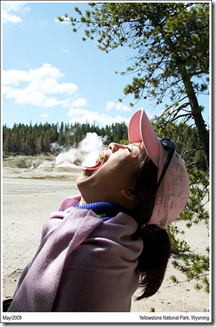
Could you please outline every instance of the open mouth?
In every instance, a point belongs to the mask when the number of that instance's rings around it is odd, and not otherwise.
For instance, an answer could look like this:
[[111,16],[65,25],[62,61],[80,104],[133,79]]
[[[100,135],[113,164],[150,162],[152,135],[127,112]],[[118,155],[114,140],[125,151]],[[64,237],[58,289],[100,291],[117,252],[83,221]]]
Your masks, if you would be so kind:
[[90,166],[86,166],[82,167],[83,172],[84,171],[86,170],[90,170],[90,171],[98,169],[103,163],[104,161],[104,155],[102,151],[101,153],[99,153],[97,162],[94,166],[88,167]]

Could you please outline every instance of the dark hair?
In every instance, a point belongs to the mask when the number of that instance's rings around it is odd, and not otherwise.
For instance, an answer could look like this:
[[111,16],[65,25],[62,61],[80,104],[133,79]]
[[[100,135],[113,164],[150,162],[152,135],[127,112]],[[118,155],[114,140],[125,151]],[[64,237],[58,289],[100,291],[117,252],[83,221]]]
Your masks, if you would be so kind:
[[142,239],[144,244],[143,250],[141,254],[138,258],[138,269],[140,276],[140,284],[143,288],[143,293],[136,298],[139,300],[151,296],[159,289],[163,280],[168,261],[171,251],[171,247],[169,237],[166,230],[158,228],[156,225],[147,225],[150,219],[154,208],[155,198],[154,194],[155,194],[157,182],[157,175],[158,169],[151,159],[149,157],[144,148],[141,152],[140,158],[138,164],[136,178],[136,184],[134,192],[136,201],[136,205],[132,212],[133,217],[135,218],[138,224],[138,228],[137,232]]

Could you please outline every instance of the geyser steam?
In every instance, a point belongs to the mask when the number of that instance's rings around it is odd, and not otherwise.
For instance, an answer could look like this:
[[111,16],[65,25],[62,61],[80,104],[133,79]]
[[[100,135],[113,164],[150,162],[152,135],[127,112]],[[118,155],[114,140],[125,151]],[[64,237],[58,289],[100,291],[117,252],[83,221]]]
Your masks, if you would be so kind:
[[78,149],[72,148],[68,151],[64,152],[61,152],[56,158],[56,164],[58,165],[67,163],[71,165],[76,161],[77,156],[80,156],[82,161],[82,166],[91,166],[95,164],[97,159],[98,159],[98,153],[102,151],[104,147],[103,143],[104,139],[96,134],[97,133],[87,133],[86,137],[80,142]]

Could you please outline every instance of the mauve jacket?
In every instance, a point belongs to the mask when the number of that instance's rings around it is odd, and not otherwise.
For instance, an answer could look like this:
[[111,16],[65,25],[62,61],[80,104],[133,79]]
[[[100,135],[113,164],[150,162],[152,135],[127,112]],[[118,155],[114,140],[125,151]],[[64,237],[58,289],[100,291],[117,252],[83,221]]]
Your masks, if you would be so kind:
[[138,286],[139,279],[137,270],[138,258],[143,248],[143,242],[135,233],[137,229],[137,222],[129,215],[121,212],[111,219],[104,221],[91,210],[73,208],[80,200],[80,196],[75,196],[64,200],[57,211],[51,213],[50,218],[43,226],[41,241],[39,248],[33,259],[25,268],[18,283],[9,312],[49,312],[53,311],[64,312],[129,312],[131,305],[131,298]]

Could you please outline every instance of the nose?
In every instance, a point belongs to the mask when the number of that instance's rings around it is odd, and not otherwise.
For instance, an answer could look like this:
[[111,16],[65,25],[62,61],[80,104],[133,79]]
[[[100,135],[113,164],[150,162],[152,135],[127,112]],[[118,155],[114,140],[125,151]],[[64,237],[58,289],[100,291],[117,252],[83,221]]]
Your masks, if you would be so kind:
[[126,148],[124,147],[126,146],[113,142],[109,144],[109,148],[113,153],[119,150],[120,149]]

